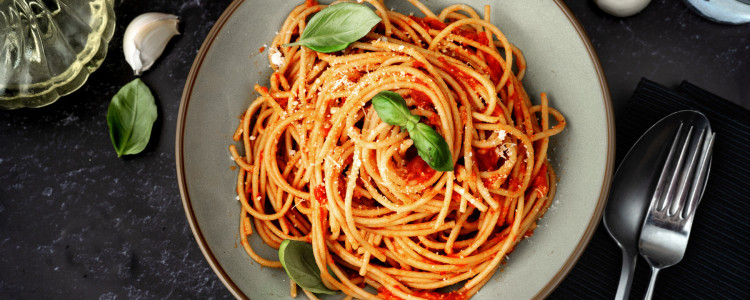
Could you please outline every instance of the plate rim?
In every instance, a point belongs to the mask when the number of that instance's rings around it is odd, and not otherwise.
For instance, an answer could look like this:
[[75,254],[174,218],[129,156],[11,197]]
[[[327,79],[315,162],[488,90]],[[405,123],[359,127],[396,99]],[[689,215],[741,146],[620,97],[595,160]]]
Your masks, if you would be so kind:
[[219,263],[217,258],[209,247],[205,238],[196,219],[189,196],[189,192],[186,183],[183,154],[184,144],[185,120],[186,118],[190,100],[199,70],[210,48],[223,27],[232,15],[245,0],[234,0],[227,7],[213,26],[204,40],[193,62],[188,75],[180,102],[177,119],[175,146],[175,160],[179,191],[188,222],[194,237],[204,257],[220,280],[235,298],[240,299],[250,299],[240,289],[238,285],[233,281]]
[[[213,26],[204,40],[195,58],[188,75],[180,102],[176,129],[175,152],[176,171],[180,195],[189,225],[198,245],[206,260],[215,273],[234,297],[241,299],[249,299],[222,267],[207,242],[196,219],[190,199],[184,171],[184,144],[185,122],[190,100],[198,73],[208,52],[227,21],[245,0],[234,0],[227,7]],[[535,295],[532,299],[544,299],[558,286],[573,268],[586,248],[598,226],[606,203],[613,175],[615,154],[615,128],[614,115],[610,93],[607,81],[598,56],[585,30],[573,13],[562,0],[553,0],[573,26],[584,46],[594,67],[603,97],[607,130],[607,143],[606,165],[598,200],[593,214],[575,249],[562,266],[547,284]]]

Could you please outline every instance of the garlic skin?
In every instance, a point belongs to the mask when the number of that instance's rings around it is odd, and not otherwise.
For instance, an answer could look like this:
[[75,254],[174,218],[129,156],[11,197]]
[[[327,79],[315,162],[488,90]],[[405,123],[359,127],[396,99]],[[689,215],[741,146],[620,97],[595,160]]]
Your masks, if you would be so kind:
[[618,17],[628,17],[634,15],[644,9],[650,2],[650,0],[595,0],[598,7],[609,14]]
[[140,15],[131,21],[124,34],[123,41],[123,49],[126,60],[133,70],[136,76],[149,69],[164,50],[169,40],[174,36],[180,34],[178,28],[179,18],[175,15],[153,12],[148,12]]

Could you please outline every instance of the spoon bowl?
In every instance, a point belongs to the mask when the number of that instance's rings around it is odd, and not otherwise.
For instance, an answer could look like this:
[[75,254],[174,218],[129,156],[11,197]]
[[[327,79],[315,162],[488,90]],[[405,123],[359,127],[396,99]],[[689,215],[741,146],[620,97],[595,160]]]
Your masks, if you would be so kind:
[[615,173],[607,204],[604,211],[603,222],[608,232],[622,250],[623,256],[623,265],[617,292],[615,299],[628,299],[637,257],[639,252],[638,245],[642,225],[660,174],[661,168],[666,160],[675,131],[683,123],[688,126],[703,117],[699,112],[687,110],[673,113],[662,119],[649,128],[638,140],[628,152]]

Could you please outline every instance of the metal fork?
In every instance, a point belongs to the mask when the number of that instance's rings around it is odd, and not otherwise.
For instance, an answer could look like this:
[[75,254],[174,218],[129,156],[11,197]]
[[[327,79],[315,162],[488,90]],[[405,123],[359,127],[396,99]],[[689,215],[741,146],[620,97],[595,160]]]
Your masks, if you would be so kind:
[[649,209],[645,218],[639,241],[639,252],[651,266],[652,274],[645,299],[652,299],[656,279],[659,271],[663,268],[671,266],[681,261],[684,255],[696,209],[701,199],[709,172],[715,134],[711,130],[707,122],[700,130],[700,134],[694,133],[694,126],[690,127],[686,135],[683,131],[683,124],[680,125],[658,180]]

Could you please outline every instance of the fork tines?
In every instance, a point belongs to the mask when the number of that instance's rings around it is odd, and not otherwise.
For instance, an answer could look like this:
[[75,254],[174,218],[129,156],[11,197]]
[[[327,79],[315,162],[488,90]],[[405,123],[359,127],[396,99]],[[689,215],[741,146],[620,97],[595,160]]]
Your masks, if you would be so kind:
[[684,129],[684,123],[681,123],[670,149],[669,153],[662,169],[653,197],[651,210],[671,217],[680,214],[680,218],[687,218],[692,215],[702,195],[708,172],[715,133],[708,134],[708,128],[703,128],[699,134],[694,133],[694,127],[690,126],[685,134]]

